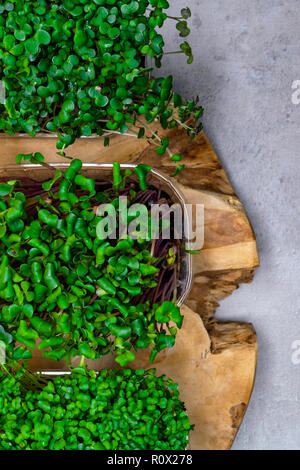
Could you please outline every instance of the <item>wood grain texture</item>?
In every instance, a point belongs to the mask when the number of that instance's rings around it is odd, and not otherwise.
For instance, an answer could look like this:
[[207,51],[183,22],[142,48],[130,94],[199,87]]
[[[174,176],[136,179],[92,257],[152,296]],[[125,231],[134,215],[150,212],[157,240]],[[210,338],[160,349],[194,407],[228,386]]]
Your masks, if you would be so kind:
[[[191,419],[196,425],[191,437],[191,449],[229,449],[241,423],[251,395],[255,374],[257,351],[257,341],[253,325],[233,322],[222,323],[215,320],[214,315],[220,301],[231,294],[242,283],[251,282],[259,261],[254,233],[242,205],[234,191],[221,164],[203,132],[191,142],[183,130],[176,129],[169,131],[160,131],[161,136],[165,135],[170,139],[174,153],[181,153],[186,167],[177,178],[177,182],[189,203],[205,204],[205,244],[200,254],[194,257],[194,284],[190,295],[183,309],[185,316],[183,327],[179,334],[174,348],[161,352],[154,363],[160,373],[166,373],[179,382],[181,394],[186,403]],[[102,138],[80,140],[68,149],[68,154],[80,158],[87,163],[109,163],[115,160],[124,163],[144,162],[166,174],[174,172],[174,165],[167,156],[159,157],[154,148],[144,141],[124,136],[114,136],[109,147],[104,148]],[[16,153],[42,152],[49,162],[62,161],[56,154],[54,138],[14,138],[2,136],[0,140],[0,162],[1,166],[13,164]],[[50,363],[36,356],[31,365],[34,369],[46,368],[58,369],[57,363]],[[147,367],[147,352],[138,352],[135,367]],[[105,358],[95,365],[113,367],[112,358]]]

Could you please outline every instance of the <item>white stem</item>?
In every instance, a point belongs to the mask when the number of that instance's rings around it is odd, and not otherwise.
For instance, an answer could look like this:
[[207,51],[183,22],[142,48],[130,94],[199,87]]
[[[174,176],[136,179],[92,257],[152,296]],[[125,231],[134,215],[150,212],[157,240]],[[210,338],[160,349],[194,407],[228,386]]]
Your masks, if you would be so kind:
[[102,135],[106,136],[111,134],[115,134],[127,136],[133,137],[137,138],[137,136],[133,134],[127,133],[122,133],[118,131],[109,130],[105,130],[107,131]]

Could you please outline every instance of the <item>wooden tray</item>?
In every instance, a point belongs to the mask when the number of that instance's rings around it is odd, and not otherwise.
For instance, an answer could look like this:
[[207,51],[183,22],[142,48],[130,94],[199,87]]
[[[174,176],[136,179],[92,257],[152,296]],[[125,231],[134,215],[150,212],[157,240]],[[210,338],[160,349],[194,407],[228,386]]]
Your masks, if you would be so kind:
[[[255,236],[243,207],[235,193],[217,157],[203,132],[192,143],[181,129],[160,132],[169,138],[174,152],[182,154],[186,168],[176,179],[189,202],[205,204],[205,243],[200,255],[194,257],[194,273],[195,279],[192,291],[183,309],[185,318],[182,330],[178,334],[175,347],[159,354],[154,364],[160,374],[164,373],[179,382],[181,394],[195,428],[191,435],[190,449],[224,450],[231,447],[244,416],[251,394],[254,382],[257,356],[257,341],[255,331],[251,324],[232,322],[220,323],[213,318],[220,301],[228,296],[242,283],[253,281],[254,270],[259,263]],[[127,163],[144,162],[170,175],[175,166],[167,156],[159,157],[154,148],[144,141],[124,136],[114,136],[109,147],[104,148],[102,138],[80,140],[66,150],[68,154],[80,158],[85,162],[106,163],[116,161]],[[42,152],[49,162],[61,161],[62,157],[56,156],[55,140],[51,138],[15,138],[2,136],[0,142],[0,165],[13,163],[16,153]],[[38,352],[30,363],[34,370],[65,368],[65,363],[54,363],[41,358]],[[144,351],[138,353],[133,367],[148,368],[148,353]],[[111,357],[90,364],[96,367],[116,367]]]

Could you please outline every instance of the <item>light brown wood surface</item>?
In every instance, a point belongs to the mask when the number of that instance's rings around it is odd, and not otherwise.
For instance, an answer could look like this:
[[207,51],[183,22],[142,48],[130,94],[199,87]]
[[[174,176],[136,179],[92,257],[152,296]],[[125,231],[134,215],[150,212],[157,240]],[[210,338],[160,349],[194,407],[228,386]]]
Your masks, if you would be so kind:
[[[165,373],[179,382],[181,395],[186,404],[191,420],[196,426],[191,435],[190,449],[230,449],[246,410],[254,383],[257,354],[257,343],[255,331],[251,324],[232,322],[220,323],[213,318],[220,301],[237,289],[240,283],[251,282],[259,261],[254,233],[241,203],[235,193],[217,156],[203,132],[192,143],[181,129],[160,132],[169,137],[174,153],[181,153],[186,167],[177,178],[177,183],[189,202],[205,205],[205,242],[200,254],[194,257],[194,284],[183,311],[185,318],[182,330],[178,334],[175,347],[159,354],[154,364],[159,373]],[[170,174],[176,165],[166,156],[160,157],[147,142],[124,136],[114,136],[109,147],[104,148],[102,138],[79,140],[67,150],[67,154],[80,158],[87,163],[110,163],[115,160],[124,163],[144,162],[166,174]],[[16,153],[42,152],[49,162],[62,161],[62,157],[56,156],[55,138],[14,138],[2,136],[0,140],[0,166],[13,164]],[[57,364],[42,359],[37,355],[31,363],[33,369],[58,368]],[[138,352],[134,367],[148,367],[148,351]],[[96,367],[115,367],[112,358],[108,357],[96,362]],[[61,362],[59,367],[65,367]]]

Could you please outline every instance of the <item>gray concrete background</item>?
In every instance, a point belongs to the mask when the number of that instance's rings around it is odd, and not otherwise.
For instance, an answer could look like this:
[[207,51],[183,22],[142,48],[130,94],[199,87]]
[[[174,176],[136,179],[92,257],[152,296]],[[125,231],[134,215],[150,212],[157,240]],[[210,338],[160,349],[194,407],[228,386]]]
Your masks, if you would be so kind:
[[[300,338],[300,256],[299,251],[300,215],[300,167],[299,158],[300,130],[300,106],[291,104],[292,82],[300,79],[300,0],[170,0],[174,14],[187,5],[193,10],[191,43],[196,61],[188,67],[183,56],[170,56],[164,61],[163,74],[172,73],[175,78],[175,89],[187,97],[199,95],[205,110],[204,125],[206,133],[223,163],[234,186],[247,211],[256,232],[262,265],[257,271],[254,282],[241,288],[222,303],[217,316],[223,320],[251,321],[257,330],[259,341],[259,355],[257,379],[251,402],[233,449],[300,449],[300,367],[292,364],[292,343]],[[168,50],[174,50],[179,41],[172,23],[167,26],[166,41]]]

